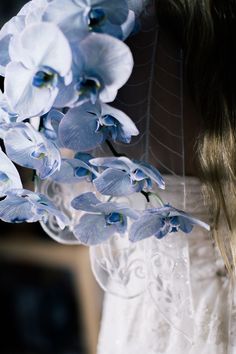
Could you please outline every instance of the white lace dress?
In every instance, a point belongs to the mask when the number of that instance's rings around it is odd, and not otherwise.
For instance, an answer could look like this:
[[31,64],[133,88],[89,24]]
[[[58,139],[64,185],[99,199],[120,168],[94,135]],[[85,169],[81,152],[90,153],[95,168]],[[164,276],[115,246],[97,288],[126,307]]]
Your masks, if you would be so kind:
[[[146,255],[145,261],[147,268],[146,280],[144,285],[142,276],[136,276],[136,280],[132,282],[132,290],[135,295],[135,287],[140,295],[126,299],[116,295],[106,293],[98,349],[98,354],[184,354],[228,354],[236,353],[236,336],[235,328],[236,313],[229,279],[227,278],[223,264],[213,245],[212,241],[208,232],[197,227],[189,236],[179,233],[172,234],[161,240],[153,238],[142,241],[142,245],[137,245],[135,250],[130,254],[129,264],[142,258],[144,250]],[[201,199],[200,184],[197,179],[191,177],[186,179],[186,209],[197,217],[207,221],[207,214]],[[176,206],[182,205],[182,189],[174,177],[167,179],[168,192],[165,192],[165,199],[171,198]],[[134,271],[128,266],[126,272]],[[110,281],[116,282],[118,278],[114,277]],[[112,289],[111,283],[108,289]],[[137,263],[137,268],[141,265]]]

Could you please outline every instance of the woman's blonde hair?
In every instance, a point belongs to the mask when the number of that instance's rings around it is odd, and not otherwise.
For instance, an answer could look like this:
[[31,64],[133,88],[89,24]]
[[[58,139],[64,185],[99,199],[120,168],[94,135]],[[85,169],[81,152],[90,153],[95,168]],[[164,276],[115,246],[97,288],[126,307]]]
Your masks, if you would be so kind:
[[[236,264],[236,0],[158,0],[157,5],[157,11],[160,24],[166,27],[174,27],[172,32],[178,35],[178,40],[182,41],[185,61],[185,71],[189,89],[196,107],[204,122],[204,128],[197,141],[197,151],[200,169],[200,174],[204,187],[204,195],[210,207],[212,218],[212,225],[213,235],[223,257],[226,266],[231,275],[235,274]],[[219,230],[224,219],[226,227],[224,231]]]

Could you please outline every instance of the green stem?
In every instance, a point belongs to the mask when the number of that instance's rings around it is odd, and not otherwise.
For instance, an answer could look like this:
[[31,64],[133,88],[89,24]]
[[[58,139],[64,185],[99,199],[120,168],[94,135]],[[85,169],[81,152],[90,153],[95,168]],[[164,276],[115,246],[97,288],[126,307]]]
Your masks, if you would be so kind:
[[150,196],[150,192],[146,192],[142,190],[140,193],[144,195],[148,203],[149,201],[150,203],[149,194]]
[[120,157],[125,156],[127,155],[118,153],[112,144],[109,140],[105,140],[106,143],[112,153],[115,157]]
[[[149,198],[151,196],[155,197],[155,198],[160,205],[162,207],[163,207],[165,203],[163,201],[160,196],[155,193],[149,192]],[[150,201],[150,198],[149,199]]]

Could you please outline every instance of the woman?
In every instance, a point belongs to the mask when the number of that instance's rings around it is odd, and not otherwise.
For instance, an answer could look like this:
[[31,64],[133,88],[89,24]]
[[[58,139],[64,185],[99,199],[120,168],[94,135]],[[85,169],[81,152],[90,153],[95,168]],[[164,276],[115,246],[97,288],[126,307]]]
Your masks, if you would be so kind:
[[[129,250],[126,268],[119,267],[120,273],[127,274],[123,292],[116,284],[118,279],[110,272],[110,279],[102,282],[108,290],[106,296],[98,350],[98,354],[156,354],[160,353],[217,354],[236,353],[236,312],[233,282],[235,275],[236,251],[236,192],[235,188],[236,160],[236,42],[234,36],[236,32],[236,0],[160,0],[145,7],[141,16],[142,31],[131,39],[130,45],[135,57],[136,66],[132,78],[120,95],[118,103],[132,117],[136,117],[137,126],[145,133],[135,146],[135,153],[150,160],[166,174],[167,188],[162,197],[176,206],[184,208],[196,216],[210,221],[212,225],[213,242],[208,232],[197,229],[187,238],[182,234],[169,236],[163,240],[149,239]],[[134,264],[143,259],[143,276],[134,276],[127,264]],[[94,259],[94,268],[99,278],[99,267]],[[117,268],[118,253],[114,252]],[[203,202],[207,200],[208,208]]]

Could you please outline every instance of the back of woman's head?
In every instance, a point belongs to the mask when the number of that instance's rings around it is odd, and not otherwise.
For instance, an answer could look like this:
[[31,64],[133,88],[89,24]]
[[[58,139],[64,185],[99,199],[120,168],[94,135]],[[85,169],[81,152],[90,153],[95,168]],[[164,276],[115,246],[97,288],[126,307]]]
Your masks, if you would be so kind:
[[[236,0],[158,0],[157,5],[157,13],[160,25],[171,31],[182,44],[184,50],[185,66],[185,72],[189,90],[196,107],[204,122],[204,128],[197,142],[197,150],[201,175],[204,185],[204,194],[209,204],[211,213],[213,217],[212,223],[213,234],[221,252],[228,270],[233,273],[236,267],[236,37]],[[227,231],[220,232],[221,220],[225,221]]]

